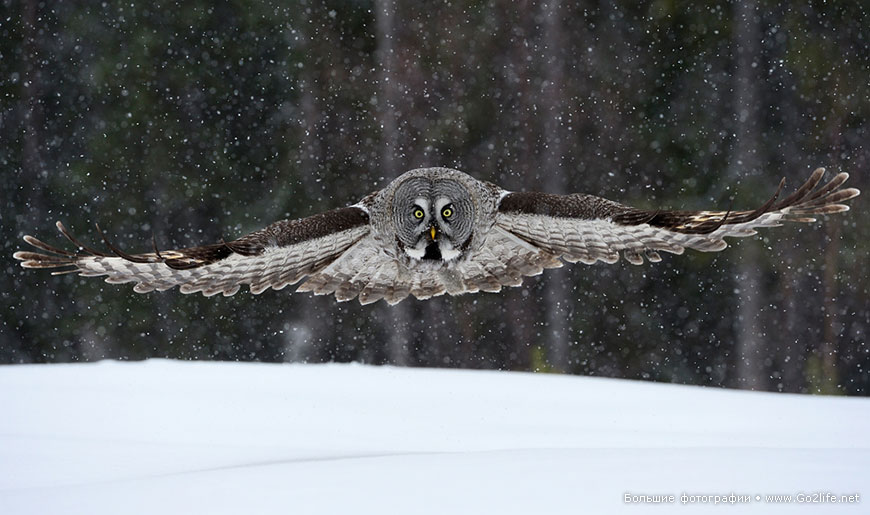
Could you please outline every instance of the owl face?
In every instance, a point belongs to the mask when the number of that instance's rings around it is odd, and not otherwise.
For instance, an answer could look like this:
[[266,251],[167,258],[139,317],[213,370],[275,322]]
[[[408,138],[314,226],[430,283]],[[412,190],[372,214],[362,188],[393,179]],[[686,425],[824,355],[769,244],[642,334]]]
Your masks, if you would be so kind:
[[466,249],[471,239],[474,217],[474,205],[468,190],[465,186],[453,179],[433,179],[426,177],[415,177],[407,180],[396,189],[392,206],[392,215],[400,249],[413,260],[447,264],[458,259]]

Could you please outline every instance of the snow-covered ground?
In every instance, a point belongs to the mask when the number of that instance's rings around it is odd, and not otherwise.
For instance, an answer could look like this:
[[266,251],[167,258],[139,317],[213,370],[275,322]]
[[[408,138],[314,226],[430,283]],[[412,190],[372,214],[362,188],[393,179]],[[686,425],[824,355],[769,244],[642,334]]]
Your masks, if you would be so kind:
[[[142,514],[473,513],[583,513],[646,512],[867,513],[870,493],[870,399],[786,395],[592,378],[518,373],[413,369],[351,365],[289,365],[154,361],[143,362],[0,367],[0,514]],[[861,495],[858,504],[792,504],[772,506],[766,495],[818,494],[827,501],[828,495]],[[733,507],[680,502],[682,494],[749,497]],[[625,495],[676,496],[664,505],[625,503]]]

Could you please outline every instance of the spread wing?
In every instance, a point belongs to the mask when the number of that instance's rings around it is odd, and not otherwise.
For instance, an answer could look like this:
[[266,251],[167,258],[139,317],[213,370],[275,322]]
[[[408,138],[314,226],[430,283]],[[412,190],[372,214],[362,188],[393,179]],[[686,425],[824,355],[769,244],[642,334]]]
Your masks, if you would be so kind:
[[108,283],[136,283],[133,290],[139,293],[167,290],[179,285],[181,293],[201,292],[208,297],[221,292],[226,297],[235,294],[243,284],[249,285],[251,292],[257,294],[269,288],[280,289],[322,269],[336,260],[369,234],[369,216],[364,209],[357,206],[337,209],[302,219],[279,221],[265,228],[232,241],[175,250],[166,250],[140,254],[127,254],[110,243],[100,231],[109,251],[104,252],[86,246],[73,237],[61,223],[57,221],[57,228],[77,248],[74,252],[51,246],[31,236],[24,236],[25,241],[42,252],[21,251],[14,254],[23,267],[56,269],[53,274],[78,273],[84,276],[105,276]]
[[134,290],[141,293],[179,286],[183,293],[201,292],[208,296],[218,294],[233,295],[246,283],[255,294],[271,288],[279,289],[309,277],[299,290],[334,295],[341,301],[358,297],[363,304],[383,299],[392,305],[411,295],[423,299],[438,295],[482,291],[499,291],[502,287],[520,285],[523,276],[536,275],[544,269],[561,266],[560,258],[570,262],[616,262],[621,254],[632,264],[661,260],[660,251],[680,254],[687,248],[703,251],[719,251],[727,246],[723,238],[754,235],[757,228],[778,226],[785,221],[812,222],[815,215],[848,211],[844,202],[860,194],[856,188],[841,188],[849,176],[842,172],[820,187],[824,170],[820,168],[793,194],[777,202],[784,180],[772,199],[752,211],[682,211],[637,209],[594,196],[581,194],[561,195],[525,192],[503,194],[493,226],[479,246],[452,267],[410,270],[396,259],[385,259],[383,246],[372,238],[367,210],[357,206],[333,210],[304,219],[277,222],[264,229],[232,241],[197,247],[128,255],[103,238],[110,252],[97,251],[80,243],[58,222],[58,230],[77,247],[74,252],[54,247],[28,235],[23,239],[42,252],[23,251],[13,254],[25,268],[57,269],[54,274],[77,273],[86,276],[106,276],[107,283],[135,283]]
[[754,235],[759,227],[778,227],[784,222],[815,222],[814,215],[837,213],[850,209],[843,202],[860,194],[859,190],[852,188],[841,189],[849,175],[841,172],[827,183],[819,187],[825,170],[819,167],[796,192],[777,202],[784,184],[783,180],[773,198],[759,208],[749,211],[686,211],[637,209],[598,197],[583,194],[561,195],[528,192],[508,193],[501,199],[496,225],[546,252],[570,262],[594,263],[598,260],[614,264],[621,254],[632,264],[642,264],[645,258],[652,262],[661,261],[660,251],[681,254],[687,248],[708,252],[720,251],[726,247],[725,237],[742,237]]

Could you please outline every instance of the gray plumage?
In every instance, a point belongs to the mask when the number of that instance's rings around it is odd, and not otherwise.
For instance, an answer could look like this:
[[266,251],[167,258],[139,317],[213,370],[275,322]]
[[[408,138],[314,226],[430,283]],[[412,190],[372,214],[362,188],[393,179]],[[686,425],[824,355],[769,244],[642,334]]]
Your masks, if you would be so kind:
[[727,245],[723,238],[751,236],[759,227],[775,227],[786,221],[813,222],[812,215],[835,213],[849,210],[843,202],[860,194],[856,188],[840,189],[849,176],[842,172],[820,187],[824,171],[819,167],[797,191],[777,203],[784,180],[771,200],[753,211],[696,211],[642,210],[586,194],[559,195],[509,191],[448,168],[426,168],[409,171],[356,204],[297,220],[281,221],[233,241],[195,247],[130,255],[112,245],[100,232],[110,252],[97,251],[78,242],[59,221],[56,227],[78,248],[73,252],[51,246],[29,235],[23,240],[43,252],[18,251],[13,255],[26,268],[56,268],[55,274],[76,272],[84,276],[105,276],[108,283],[135,283],[134,291],[141,293],[178,287],[182,293],[233,295],[245,284],[255,295],[269,288],[280,289],[304,280],[297,290],[334,295],[340,302],[357,298],[364,304],[383,299],[392,305],[411,295],[423,300],[437,295],[500,291],[502,287],[521,285],[523,277],[540,274],[544,269],[559,267],[565,262],[617,262],[621,253],[631,264],[661,261],[660,251],[680,254],[687,248],[706,252],[723,250]]

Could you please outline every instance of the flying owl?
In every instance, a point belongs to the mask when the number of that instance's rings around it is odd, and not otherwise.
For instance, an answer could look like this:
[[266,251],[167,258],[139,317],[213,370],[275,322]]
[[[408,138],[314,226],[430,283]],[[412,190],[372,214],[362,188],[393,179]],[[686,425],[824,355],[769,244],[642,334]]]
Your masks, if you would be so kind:
[[751,236],[761,227],[777,227],[784,221],[813,222],[812,216],[849,210],[843,203],[861,193],[855,188],[840,189],[849,176],[842,172],[820,187],[824,169],[819,168],[791,195],[778,201],[785,179],[770,200],[753,211],[687,211],[638,209],[589,194],[560,195],[532,192],[511,192],[447,167],[411,170],[355,204],[301,219],[281,221],[235,240],[195,247],[129,254],[110,243],[97,225],[109,253],[80,244],[59,221],[56,228],[77,248],[74,252],[52,246],[28,235],[23,240],[45,253],[22,251],[13,254],[23,267],[57,269],[53,274],[76,273],[86,276],[105,276],[108,283],[135,283],[134,291],[142,293],[179,287],[182,293],[233,296],[245,283],[254,294],[304,281],[296,290],[320,295],[333,294],[340,302],[357,298],[363,305],[382,299],[394,305],[410,295],[423,300],[439,295],[499,291],[505,286],[519,286],[525,277],[541,274],[544,269],[560,267],[564,262],[592,264],[596,262],[615,263],[621,254],[632,264],[661,261],[659,251],[681,254],[687,248],[705,252],[722,251],[727,245],[724,238]]

